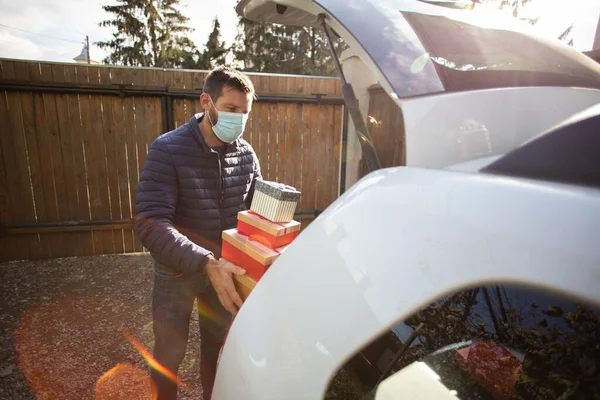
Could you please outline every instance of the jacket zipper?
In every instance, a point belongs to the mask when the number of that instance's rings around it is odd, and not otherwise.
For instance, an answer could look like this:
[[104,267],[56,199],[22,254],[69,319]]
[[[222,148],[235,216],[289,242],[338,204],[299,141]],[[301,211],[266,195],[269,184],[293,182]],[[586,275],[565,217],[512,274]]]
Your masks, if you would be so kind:
[[219,178],[219,211],[221,228],[220,230],[222,233],[224,226],[223,212],[224,190],[224,181],[222,167],[222,158],[224,157],[225,151],[224,151],[222,156],[217,153],[218,160]]

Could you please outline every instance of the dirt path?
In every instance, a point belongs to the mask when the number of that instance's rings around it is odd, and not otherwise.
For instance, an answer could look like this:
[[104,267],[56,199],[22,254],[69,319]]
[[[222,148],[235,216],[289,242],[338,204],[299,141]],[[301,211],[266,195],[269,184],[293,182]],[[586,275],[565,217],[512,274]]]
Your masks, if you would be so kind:
[[[0,399],[105,400],[112,399],[135,400],[152,398],[147,365],[140,353],[126,337],[127,332],[151,353],[153,345],[151,314],[152,271],[150,257],[145,254],[83,257],[34,262],[21,262],[0,264],[0,280],[2,287],[0,294]],[[181,391],[181,399],[200,399],[198,357],[199,343],[196,314],[190,326],[190,340],[181,371],[181,378],[189,383],[189,388]]]

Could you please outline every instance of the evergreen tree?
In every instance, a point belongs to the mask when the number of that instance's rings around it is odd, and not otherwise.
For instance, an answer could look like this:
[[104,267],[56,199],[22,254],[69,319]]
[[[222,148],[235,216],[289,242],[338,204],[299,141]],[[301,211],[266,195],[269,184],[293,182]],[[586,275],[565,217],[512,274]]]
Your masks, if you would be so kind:
[[225,42],[221,40],[220,25],[217,17],[213,21],[213,28],[206,43],[204,51],[199,57],[197,68],[210,70],[211,69],[218,65],[224,65],[226,62],[226,57],[230,50],[225,46]]
[[98,24],[103,27],[111,27],[115,28],[112,39],[107,41],[95,42],[100,48],[110,50],[110,55],[103,60],[106,63],[136,66],[151,66],[169,68],[181,66],[198,56],[197,49],[192,40],[188,37],[192,29],[186,25],[190,20],[178,10],[179,0],[118,0],[118,5],[102,6],[106,12],[113,14],[113,19],[107,19]]
[[[284,26],[275,24],[254,22],[244,18],[240,18],[238,24],[238,33],[233,50],[234,55],[239,67],[247,71],[315,75],[337,75],[325,36],[322,30],[313,28]],[[335,39],[335,47],[339,57],[344,45],[341,39]]]

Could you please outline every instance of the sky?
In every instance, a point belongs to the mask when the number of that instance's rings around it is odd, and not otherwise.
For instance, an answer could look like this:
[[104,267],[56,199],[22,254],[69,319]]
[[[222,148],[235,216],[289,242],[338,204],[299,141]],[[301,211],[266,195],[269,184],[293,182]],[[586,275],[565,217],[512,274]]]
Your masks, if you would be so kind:
[[[99,27],[98,22],[111,17],[102,9],[102,5],[116,4],[115,0],[0,0],[0,57],[50,61],[70,62],[80,53],[87,33],[91,44],[91,58],[100,61],[107,54],[93,44],[93,42],[111,39],[111,29]],[[234,42],[237,31],[236,27],[238,19],[234,9],[237,0],[182,0],[180,11],[190,19],[189,26],[195,29],[191,36],[198,47],[203,47],[211,30],[214,17],[218,15],[221,26],[222,38],[228,45]],[[28,33],[2,26],[6,25],[35,33]],[[40,35],[52,36],[52,38]],[[65,39],[69,41],[55,39]]]
[[[86,33],[90,38],[92,59],[100,61],[106,54],[92,43],[110,38],[111,29],[98,27],[98,23],[109,16],[101,7],[106,4],[113,4],[115,0],[0,0],[0,57],[50,61],[70,62],[81,52]],[[591,49],[600,11],[600,0],[532,0],[530,11],[532,15],[541,15],[537,27],[541,33],[550,37],[556,37],[566,29],[574,21],[574,48],[583,51]],[[182,0],[182,12],[191,19],[189,24],[194,30],[191,37],[198,47],[202,48],[210,32],[213,18],[218,15],[221,26],[222,38],[228,46],[235,40],[237,19],[234,9],[237,0]],[[13,28],[29,31],[25,32]]]

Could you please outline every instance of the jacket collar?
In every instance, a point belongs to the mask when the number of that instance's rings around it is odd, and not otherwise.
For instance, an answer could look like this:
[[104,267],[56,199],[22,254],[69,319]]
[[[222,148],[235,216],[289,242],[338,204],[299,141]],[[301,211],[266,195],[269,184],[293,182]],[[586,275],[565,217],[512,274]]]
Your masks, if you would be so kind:
[[[188,122],[188,126],[193,135],[200,144],[203,149],[208,153],[215,151],[209,146],[208,146],[200,130],[199,124],[202,120],[204,116],[203,111],[194,115]],[[233,143],[225,145],[225,152],[227,152],[231,149],[239,147],[240,143],[239,139],[236,139]]]

